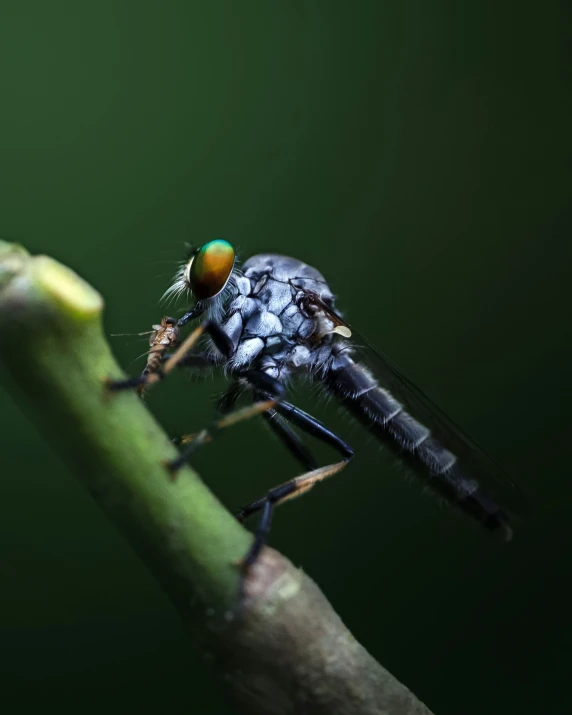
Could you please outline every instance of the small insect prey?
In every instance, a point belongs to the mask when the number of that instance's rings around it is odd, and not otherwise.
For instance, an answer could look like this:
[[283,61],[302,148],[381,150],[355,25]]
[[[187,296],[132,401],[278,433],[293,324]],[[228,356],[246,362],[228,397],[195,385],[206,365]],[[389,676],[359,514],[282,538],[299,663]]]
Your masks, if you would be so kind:
[[151,379],[151,375],[161,375],[161,368],[165,353],[170,349],[176,348],[180,342],[180,330],[175,319],[168,317],[164,317],[159,325],[154,325],[149,340],[150,349],[148,353],[147,362],[141,376],[144,380],[138,388],[139,395],[143,394],[145,386]]

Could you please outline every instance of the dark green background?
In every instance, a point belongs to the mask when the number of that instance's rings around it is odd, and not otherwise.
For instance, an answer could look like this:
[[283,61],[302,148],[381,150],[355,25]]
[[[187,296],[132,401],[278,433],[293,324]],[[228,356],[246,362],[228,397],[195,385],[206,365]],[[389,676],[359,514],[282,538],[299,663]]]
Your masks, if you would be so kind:
[[[404,481],[390,458],[334,408],[303,392],[298,399],[354,443],[358,454],[348,472],[280,511],[270,541],[317,580],[352,631],[376,657],[438,714],[571,713],[569,682],[572,644],[570,558],[572,548],[569,392],[570,344],[571,115],[570,14],[564,3],[408,1],[96,2],[0,0],[0,236],[65,261],[95,285],[106,298],[107,332],[143,331],[163,313],[158,301],[184,251],[183,242],[225,237],[246,257],[258,251],[286,252],[315,265],[328,277],[344,313],[515,476],[536,508],[507,547]],[[1,504],[1,700],[18,697],[19,711],[39,703],[80,710],[228,712],[199,655],[191,651],[172,607],[132,553],[12,401],[1,395],[0,436],[2,455]],[[224,435],[224,449],[204,449],[195,464],[216,493],[233,509],[299,469],[261,427],[250,423]],[[151,393],[148,403],[173,435],[198,427],[211,416],[210,398],[223,382],[194,383],[181,375]],[[121,363],[134,374],[146,339],[111,338]]]

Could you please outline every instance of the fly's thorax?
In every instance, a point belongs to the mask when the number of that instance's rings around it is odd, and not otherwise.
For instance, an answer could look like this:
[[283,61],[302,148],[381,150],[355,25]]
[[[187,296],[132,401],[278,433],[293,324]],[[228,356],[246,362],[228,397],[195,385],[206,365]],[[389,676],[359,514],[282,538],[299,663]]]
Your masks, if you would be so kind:
[[[327,285],[323,275],[318,270],[299,260],[294,258],[277,254],[258,254],[248,259],[243,265],[244,275],[256,280],[264,276],[269,276],[279,282],[292,283],[297,283],[312,290],[318,290],[323,286],[327,291]],[[305,281],[313,285],[304,285]]]
[[229,364],[230,369],[241,369],[254,363],[271,373],[311,370],[316,358],[316,352],[321,348],[332,343],[332,331],[337,327],[322,307],[327,304],[333,305],[333,297],[322,275],[316,270],[297,260],[272,254],[264,254],[250,259],[243,265],[243,274],[235,278],[236,294],[228,303],[221,325],[234,347],[233,354]]

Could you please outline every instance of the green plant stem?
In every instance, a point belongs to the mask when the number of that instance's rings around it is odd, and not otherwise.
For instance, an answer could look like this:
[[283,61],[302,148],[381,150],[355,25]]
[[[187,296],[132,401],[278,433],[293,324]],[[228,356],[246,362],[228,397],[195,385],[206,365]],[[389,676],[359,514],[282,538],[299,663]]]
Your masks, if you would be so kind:
[[239,571],[236,565],[251,545],[252,536],[233,518],[189,467],[183,468],[174,482],[169,479],[163,461],[177,455],[172,444],[134,392],[109,396],[104,388],[104,378],[122,376],[105,340],[101,326],[102,299],[96,291],[66,267],[45,256],[32,257],[17,245],[0,242],[0,360],[12,376],[8,386],[109,517],[122,531],[160,583],[203,648],[208,648],[233,700],[243,713],[392,714],[430,713],[420,702],[385,670],[354,639],[314,583],[274,550],[266,548],[245,582],[243,608],[238,613]]

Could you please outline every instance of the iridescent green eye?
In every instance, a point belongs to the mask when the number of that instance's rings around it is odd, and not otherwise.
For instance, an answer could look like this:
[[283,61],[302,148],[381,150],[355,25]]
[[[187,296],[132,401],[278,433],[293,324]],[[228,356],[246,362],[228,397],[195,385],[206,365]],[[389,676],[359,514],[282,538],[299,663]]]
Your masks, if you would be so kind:
[[229,279],[233,269],[235,258],[234,248],[230,243],[222,239],[215,239],[203,245],[194,256],[188,268],[188,281],[192,291],[197,300],[203,300],[215,297],[223,290]]

